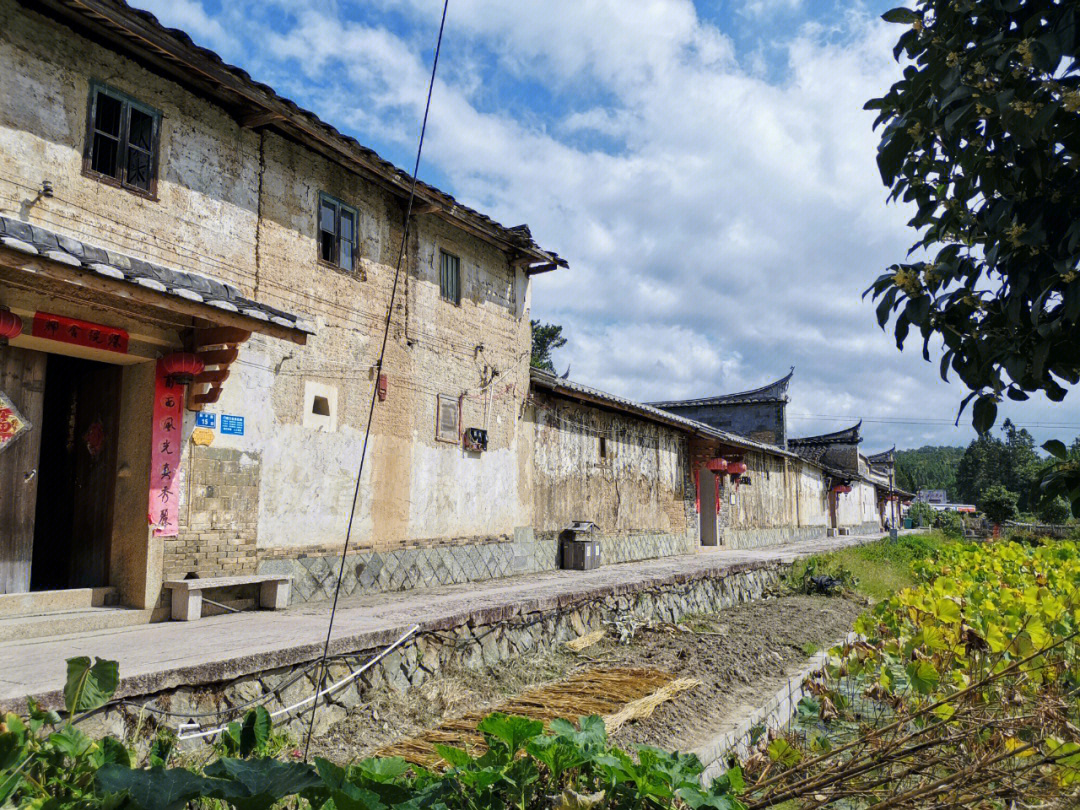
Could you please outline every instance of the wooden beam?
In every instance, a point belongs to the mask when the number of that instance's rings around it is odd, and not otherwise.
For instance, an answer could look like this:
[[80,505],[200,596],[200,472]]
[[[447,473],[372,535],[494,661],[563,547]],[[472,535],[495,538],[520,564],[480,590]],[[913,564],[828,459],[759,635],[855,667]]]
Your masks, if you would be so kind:
[[246,113],[239,121],[241,127],[248,129],[256,129],[270,124],[284,120],[284,116],[277,112],[264,110],[259,110]]
[[555,262],[540,264],[532,264],[526,267],[525,271],[526,275],[530,276],[555,270],[558,266]]
[[228,379],[230,372],[228,368],[215,369],[208,369],[196,375],[194,382],[198,384],[209,383],[219,384]]
[[229,326],[266,335],[301,345],[306,345],[307,335],[302,331],[220,309],[210,305],[181,298],[124,281],[103,276],[89,270],[34,256],[0,245],[0,264],[31,273],[38,273],[43,277],[110,294],[121,299],[192,317],[199,317],[223,326]]
[[238,350],[234,348],[200,351],[196,355],[208,366],[227,366],[236,360],[238,356]]
[[251,332],[237,327],[213,327],[204,329],[197,329],[195,333],[195,341],[198,346],[223,345],[239,345],[250,338]]

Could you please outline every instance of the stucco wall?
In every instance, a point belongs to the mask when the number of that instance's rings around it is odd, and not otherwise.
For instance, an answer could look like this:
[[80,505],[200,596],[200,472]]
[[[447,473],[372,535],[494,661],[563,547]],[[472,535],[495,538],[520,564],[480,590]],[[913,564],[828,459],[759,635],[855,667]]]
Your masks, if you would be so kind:
[[[593,521],[601,538],[629,538],[653,535],[685,541],[688,551],[697,541],[693,486],[688,480],[687,439],[683,433],[630,416],[593,407],[536,391],[526,417],[531,434],[533,466],[527,473],[532,503],[532,524],[540,534],[555,536],[574,521]],[[601,456],[600,439],[604,438],[606,458]]]
[[838,495],[837,508],[837,514],[838,522],[841,527],[860,527],[872,524],[876,525],[880,524],[880,516],[877,505],[876,490],[872,484],[862,481],[856,481],[851,484],[852,492]]

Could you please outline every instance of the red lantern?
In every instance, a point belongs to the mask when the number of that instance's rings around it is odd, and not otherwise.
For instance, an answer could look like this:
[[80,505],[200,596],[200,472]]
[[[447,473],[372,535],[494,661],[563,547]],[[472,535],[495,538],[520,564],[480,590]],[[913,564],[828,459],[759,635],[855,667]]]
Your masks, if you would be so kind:
[[165,375],[177,384],[186,385],[191,384],[196,376],[204,370],[204,362],[196,355],[192,353],[182,353],[178,352],[167,355],[162,358],[162,365]]
[[0,307],[0,346],[7,345],[9,340],[17,337],[22,333],[23,327],[21,318],[4,307]]
[[705,468],[715,473],[724,473],[728,468],[728,462],[722,458],[713,458],[706,463]]
[[740,461],[735,462],[729,462],[727,466],[727,473],[733,476],[738,476],[746,473],[747,469],[746,464]]

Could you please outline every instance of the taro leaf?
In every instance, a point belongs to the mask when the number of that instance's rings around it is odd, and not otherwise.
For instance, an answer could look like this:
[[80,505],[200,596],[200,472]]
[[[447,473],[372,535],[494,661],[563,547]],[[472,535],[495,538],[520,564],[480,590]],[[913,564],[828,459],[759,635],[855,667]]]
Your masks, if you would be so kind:
[[778,737],[771,742],[767,748],[767,752],[771,760],[779,763],[787,767],[792,767],[798,763],[801,759],[801,755],[799,751],[792,747],[785,739]]
[[916,661],[907,665],[906,670],[910,684],[915,691],[924,695],[932,693],[937,687],[941,678],[934,666],[927,661]]
[[246,713],[240,733],[240,749],[241,755],[246,757],[251,755],[264,753],[269,740],[272,727],[272,722],[268,712],[263,706],[259,706]]
[[717,794],[711,792],[707,793],[695,787],[682,787],[675,794],[692,810],[741,810],[745,806],[732,796],[725,793]]
[[323,787],[323,781],[313,767],[304,762],[280,762],[275,759],[240,759],[222,758],[206,769],[206,776],[221,777],[222,787],[209,795],[213,798],[227,800],[239,810],[265,810],[283,797]]
[[175,743],[175,739],[163,733],[159,733],[152,743],[148,753],[148,760],[151,766],[157,766],[164,767],[167,763],[172,753]]
[[28,716],[31,720],[41,724],[54,725],[59,725],[63,720],[56,711],[42,709],[38,703],[32,698],[28,698]]
[[118,662],[97,658],[92,666],[88,657],[83,656],[67,659],[67,680],[64,690],[65,703],[69,716],[88,711],[101,707],[111,698],[118,685]]
[[171,810],[184,807],[193,798],[208,795],[221,781],[210,779],[181,768],[170,769],[152,768],[147,770],[127,768],[121,765],[109,764],[97,771],[96,784],[100,794],[115,794],[126,792],[132,805],[139,810]]
[[374,792],[347,783],[344,790],[333,792],[330,797],[336,810],[383,810],[387,807]]
[[437,744],[434,747],[436,752],[439,756],[453,767],[458,768],[462,768],[466,767],[474,761],[473,757],[466,751],[456,747]]
[[517,716],[510,716],[497,712],[487,716],[478,724],[477,729],[482,733],[498,739],[506,745],[511,755],[516,754],[527,741],[543,733],[543,722]]

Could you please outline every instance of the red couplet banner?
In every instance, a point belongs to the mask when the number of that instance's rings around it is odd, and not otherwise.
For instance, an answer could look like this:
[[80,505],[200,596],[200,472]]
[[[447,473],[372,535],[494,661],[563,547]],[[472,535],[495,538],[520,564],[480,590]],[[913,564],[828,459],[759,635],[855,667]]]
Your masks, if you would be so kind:
[[176,536],[178,532],[178,490],[177,486],[181,452],[181,441],[183,386],[175,384],[164,372],[163,365],[160,359],[157,364],[153,416],[151,470],[148,519],[155,536]]
[[66,343],[120,353],[127,353],[130,336],[125,330],[44,312],[35,312],[31,332],[34,337],[50,339]]

